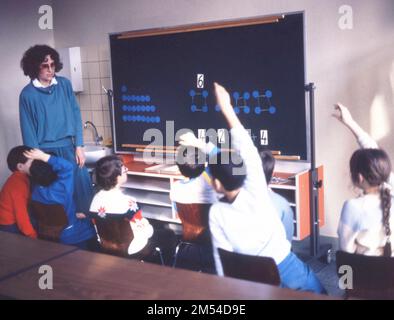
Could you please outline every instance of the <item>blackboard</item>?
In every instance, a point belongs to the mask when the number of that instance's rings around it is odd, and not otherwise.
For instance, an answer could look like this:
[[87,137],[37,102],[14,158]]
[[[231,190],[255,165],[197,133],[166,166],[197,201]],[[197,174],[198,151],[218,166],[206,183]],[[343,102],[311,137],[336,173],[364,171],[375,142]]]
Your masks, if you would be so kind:
[[[213,81],[222,84],[230,93],[233,105],[245,127],[249,129],[256,145],[279,151],[284,155],[299,155],[301,159],[307,159],[307,144],[308,129],[305,102],[304,46],[303,13],[283,15],[277,22],[263,23],[225,25],[218,24],[211,28],[201,29],[180,28],[175,32],[142,33],[128,37],[128,33],[110,34],[111,63],[114,97],[113,117],[115,152],[126,153],[135,151],[134,145],[148,145],[151,141],[143,141],[143,134],[147,129],[156,128],[162,132],[166,144],[166,124],[173,120],[175,132],[182,128],[188,128],[201,135],[205,130],[226,128],[226,124],[216,105],[213,89]],[[167,144],[177,145],[174,141]]]

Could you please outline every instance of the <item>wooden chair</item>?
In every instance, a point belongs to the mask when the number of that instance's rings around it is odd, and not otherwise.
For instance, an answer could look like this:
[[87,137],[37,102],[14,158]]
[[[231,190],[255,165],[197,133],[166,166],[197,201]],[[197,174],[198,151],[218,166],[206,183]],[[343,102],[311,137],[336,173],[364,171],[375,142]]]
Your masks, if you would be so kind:
[[230,277],[257,282],[278,286],[280,285],[280,277],[278,269],[275,262],[272,258],[268,257],[247,255],[228,251],[218,247],[219,254],[223,269],[224,275]]
[[59,204],[46,204],[33,200],[30,204],[31,211],[33,218],[35,218],[37,222],[37,230],[38,238],[55,242],[59,242],[60,236],[65,227],[68,225],[68,218],[63,206]]
[[130,226],[129,220],[125,218],[115,219],[109,219],[95,218],[94,221],[96,228],[98,234],[100,239],[100,244],[104,252],[114,255],[121,256],[128,256],[128,249],[130,242],[134,239],[134,235],[132,230]]
[[176,267],[177,260],[180,250],[183,246],[192,245],[199,245],[200,265],[202,261],[201,246],[210,246],[211,242],[209,230],[209,211],[211,204],[203,204],[191,203],[187,204],[181,203],[176,202],[176,206],[179,217],[182,223],[183,230],[182,237],[175,250],[175,254],[173,263],[173,267]]
[[[354,254],[342,251],[337,251],[336,256],[336,260],[338,276],[340,278],[347,275],[352,282],[352,288],[346,288],[345,291],[346,297],[350,297],[370,299],[394,299],[394,257],[368,256],[358,254]],[[351,273],[346,270],[347,269],[340,270],[341,266],[347,266],[351,267]],[[347,280],[345,284],[348,284]]]
[[[104,252],[113,255],[124,257],[129,257],[128,250],[129,245],[134,238],[133,230],[130,225],[129,219],[124,217],[106,219],[95,217],[94,222],[98,234],[100,239],[100,244]],[[142,251],[132,256],[142,261],[154,251],[158,253],[160,259],[160,263],[164,266],[164,262],[160,248],[156,247],[152,247],[149,243]]]

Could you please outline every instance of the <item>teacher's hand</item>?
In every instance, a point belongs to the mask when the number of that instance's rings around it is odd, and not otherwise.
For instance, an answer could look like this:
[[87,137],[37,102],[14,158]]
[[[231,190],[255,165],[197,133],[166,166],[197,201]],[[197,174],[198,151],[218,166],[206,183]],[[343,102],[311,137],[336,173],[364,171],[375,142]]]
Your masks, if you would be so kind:
[[82,147],[78,146],[75,151],[76,161],[79,167],[82,168],[84,166],[85,160],[85,156],[84,151]]

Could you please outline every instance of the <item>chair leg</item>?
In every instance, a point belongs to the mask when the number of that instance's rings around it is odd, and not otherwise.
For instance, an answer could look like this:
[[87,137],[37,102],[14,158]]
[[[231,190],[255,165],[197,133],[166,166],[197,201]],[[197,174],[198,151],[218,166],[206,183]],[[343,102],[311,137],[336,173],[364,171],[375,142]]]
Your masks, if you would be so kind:
[[176,266],[176,264],[179,252],[180,249],[183,244],[182,240],[181,243],[180,241],[176,247],[174,255],[174,260],[172,266],[174,269]]
[[155,247],[155,252],[156,252],[158,253],[160,258],[161,264],[162,265],[164,266],[164,264],[165,266],[164,261],[161,249],[159,247]]

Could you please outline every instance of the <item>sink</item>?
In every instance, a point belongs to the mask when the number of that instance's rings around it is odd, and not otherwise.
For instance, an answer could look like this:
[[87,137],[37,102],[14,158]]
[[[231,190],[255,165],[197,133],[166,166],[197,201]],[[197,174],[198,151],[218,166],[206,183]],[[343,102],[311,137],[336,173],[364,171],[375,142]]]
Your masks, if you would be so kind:
[[105,156],[110,155],[113,153],[111,148],[106,147],[101,145],[90,144],[86,144],[84,148],[85,156],[86,160],[85,161],[85,165],[88,166],[94,166],[96,162],[100,159]]

